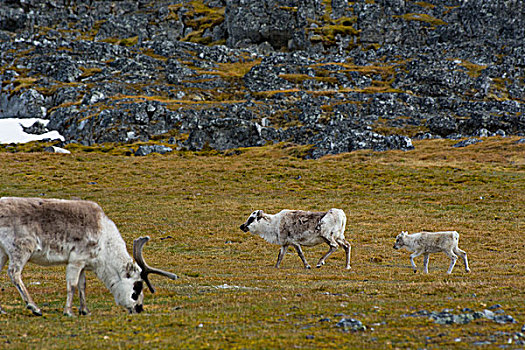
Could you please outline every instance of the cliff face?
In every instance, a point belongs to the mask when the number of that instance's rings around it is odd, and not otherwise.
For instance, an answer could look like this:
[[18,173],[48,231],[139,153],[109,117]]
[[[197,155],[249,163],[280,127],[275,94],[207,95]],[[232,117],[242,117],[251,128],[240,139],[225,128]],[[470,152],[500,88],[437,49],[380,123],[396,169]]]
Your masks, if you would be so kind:
[[411,138],[519,134],[525,133],[525,6],[523,1],[484,0],[461,0],[419,2],[398,0],[366,1],[318,0],[90,1],[1,1],[0,12],[0,117],[37,117],[50,119],[47,129],[58,130],[67,140],[90,144],[104,142],[127,142],[164,138],[194,151],[209,147],[220,150],[284,141],[313,145],[309,157],[368,148],[378,150],[411,148]]

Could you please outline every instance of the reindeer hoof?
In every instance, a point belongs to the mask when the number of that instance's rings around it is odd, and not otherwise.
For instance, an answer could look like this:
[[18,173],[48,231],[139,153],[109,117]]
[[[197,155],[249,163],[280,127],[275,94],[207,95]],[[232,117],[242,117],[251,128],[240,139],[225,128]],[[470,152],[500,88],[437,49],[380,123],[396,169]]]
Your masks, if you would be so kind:
[[89,315],[89,311],[87,310],[80,310],[79,313],[79,315],[83,316],[88,315]]
[[34,315],[37,316],[42,316],[42,313],[40,309],[34,304],[28,303],[26,307],[27,307],[27,309],[31,310]]
[[311,269],[311,267],[312,266],[309,265],[305,266],[305,269]]

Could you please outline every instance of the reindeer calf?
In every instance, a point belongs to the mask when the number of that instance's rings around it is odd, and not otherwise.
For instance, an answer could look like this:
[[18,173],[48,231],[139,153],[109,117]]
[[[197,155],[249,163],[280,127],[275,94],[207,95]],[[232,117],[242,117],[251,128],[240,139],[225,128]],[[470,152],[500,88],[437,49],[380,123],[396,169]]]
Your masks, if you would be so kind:
[[463,258],[466,272],[470,272],[466,252],[458,248],[459,234],[455,231],[431,232],[424,232],[409,234],[405,231],[396,237],[396,241],[394,245],[395,249],[405,248],[409,251],[413,252],[410,256],[410,260],[415,273],[417,269],[413,259],[424,253],[424,272],[428,273],[429,254],[431,253],[444,252],[451,260],[447,273],[451,274],[459,255]]

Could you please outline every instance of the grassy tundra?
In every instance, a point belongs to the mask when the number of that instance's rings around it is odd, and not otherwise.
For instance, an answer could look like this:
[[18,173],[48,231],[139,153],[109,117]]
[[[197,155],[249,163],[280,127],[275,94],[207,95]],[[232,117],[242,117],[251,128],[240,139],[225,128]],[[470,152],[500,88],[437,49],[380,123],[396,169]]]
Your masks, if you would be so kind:
[[[328,157],[313,161],[294,157],[304,150],[283,145],[241,150],[237,155],[178,153],[137,158],[123,155],[129,147],[89,149],[71,148],[73,155],[55,155],[40,153],[0,153],[0,196],[38,196],[88,199],[98,202],[120,229],[131,253],[132,239],[145,234],[152,237],[144,256],[150,264],[177,273],[181,278],[175,281],[152,276],[158,292],[153,295],[146,291],[144,313],[131,316],[114,304],[112,296],[92,273],[87,273],[89,316],[68,318],[61,315],[65,298],[64,267],[43,267],[27,264],[23,276],[32,296],[42,308],[44,317],[34,317],[25,307],[4,270],[0,277],[0,302],[8,314],[0,316],[0,343],[3,348],[149,348],[410,348],[471,347],[474,342],[485,341],[516,348],[514,336],[525,322],[525,146],[516,144],[517,138],[492,139],[464,148],[452,148],[453,140],[430,140],[417,142],[415,151],[374,153],[366,151]],[[279,270],[275,268],[276,247],[238,228],[255,208],[274,213],[282,209],[325,210],[334,207],[344,209],[348,218],[345,237],[352,245],[352,271],[341,269],[345,250],[339,248],[321,269],[305,270],[297,257],[285,258]],[[445,272],[449,259],[443,254],[432,255],[429,274],[413,273],[406,252],[392,249],[396,235],[403,230],[411,232],[423,231],[456,230],[461,234],[461,245],[469,254],[471,274],[457,268],[449,277]],[[465,307],[481,311],[497,303],[519,323],[502,325],[483,318],[464,325],[438,325],[427,317],[404,317],[419,310],[440,311],[446,308],[457,314]],[[367,330],[344,332],[336,324],[343,314],[362,321]],[[325,253],[326,246],[306,247],[303,252],[310,261]]]

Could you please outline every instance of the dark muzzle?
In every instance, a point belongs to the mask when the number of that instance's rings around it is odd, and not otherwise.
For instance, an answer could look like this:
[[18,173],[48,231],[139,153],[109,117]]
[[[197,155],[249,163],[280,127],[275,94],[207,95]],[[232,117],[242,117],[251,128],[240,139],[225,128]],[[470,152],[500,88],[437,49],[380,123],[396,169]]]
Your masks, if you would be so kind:
[[243,223],[240,227],[240,228],[243,232],[247,232],[249,231],[248,227],[244,224]]

